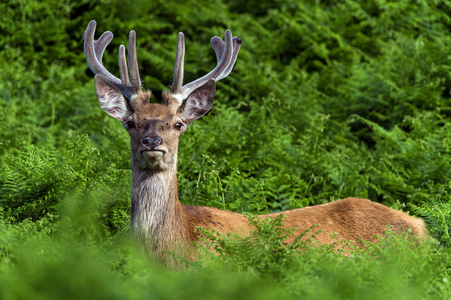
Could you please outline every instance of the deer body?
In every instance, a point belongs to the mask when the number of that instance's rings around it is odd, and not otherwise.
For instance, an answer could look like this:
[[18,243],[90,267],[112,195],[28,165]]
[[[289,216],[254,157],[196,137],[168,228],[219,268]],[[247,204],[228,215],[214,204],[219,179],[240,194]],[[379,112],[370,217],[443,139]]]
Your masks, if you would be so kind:
[[[163,93],[162,104],[150,103],[151,92],[143,89],[140,80],[136,55],[136,37],[134,30],[130,32],[129,41],[128,64],[131,69],[128,73],[124,46],[119,46],[119,63],[121,79],[115,77],[105,69],[101,61],[104,50],[113,37],[112,32],[106,32],[95,42],[94,35],[96,22],[91,20],[84,34],[84,47],[89,67],[95,74],[95,88],[99,103],[106,113],[122,122],[130,137],[132,156],[131,161],[132,175],[131,224],[132,235],[151,257],[169,264],[173,263],[172,258],[164,252],[171,251],[190,259],[195,259],[197,253],[190,242],[198,240],[198,235],[195,231],[195,227],[211,228],[222,234],[230,232],[241,235],[247,235],[253,228],[249,225],[246,217],[241,214],[208,207],[190,206],[181,204],[178,198],[177,183],[177,151],[179,137],[191,122],[205,115],[212,107],[216,89],[215,82],[227,76],[231,71],[236,60],[242,39],[231,36],[230,31],[226,31],[224,41],[218,37],[212,38],[211,42],[217,58],[217,67],[206,75],[183,86],[184,35],[179,32],[173,84],[170,91]],[[356,240],[360,239],[371,240],[374,235],[382,235],[388,224],[394,232],[400,233],[411,229],[414,235],[419,236],[421,240],[426,239],[427,233],[423,222],[404,213],[364,199],[349,198],[326,204],[281,212],[289,218],[285,222],[285,227],[297,229],[292,238],[318,223],[322,232],[316,238],[322,243],[331,243],[330,232],[338,233],[336,239]],[[275,213],[259,216],[263,218],[274,217],[282,213]]]

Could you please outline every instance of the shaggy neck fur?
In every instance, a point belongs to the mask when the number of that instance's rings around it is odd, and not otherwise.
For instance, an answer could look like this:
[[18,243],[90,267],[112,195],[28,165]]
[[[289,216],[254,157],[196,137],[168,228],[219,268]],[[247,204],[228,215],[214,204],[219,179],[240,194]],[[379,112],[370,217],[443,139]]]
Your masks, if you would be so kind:
[[132,165],[131,228],[132,233],[139,245],[142,245],[145,252],[150,254],[153,259],[166,264],[172,260],[170,256],[163,251],[167,250],[180,255],[184,255],[187,249],[185,249],[187,244],[189,245],[188,228],[187,229],[188,218],[178,198],[176,171],[176,162],[167,169],[162,171],[153,171],[139,168],[137,165]]

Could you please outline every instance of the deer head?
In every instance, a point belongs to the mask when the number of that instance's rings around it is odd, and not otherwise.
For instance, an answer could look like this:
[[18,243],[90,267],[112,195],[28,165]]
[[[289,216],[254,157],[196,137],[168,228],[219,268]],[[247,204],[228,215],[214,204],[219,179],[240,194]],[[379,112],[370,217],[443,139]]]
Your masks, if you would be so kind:
[[105,49],[114,36],[110,31],[106,32],[95,42],[94,37],[96,22],[91,20],[83,36],[84,42],[84,51],[90,68],[95,75],[95,88],[99,104],[106,113],[122,122],[130,137],[132,152],[132,165],[141,169],[161,171],[176,163],[179,136],[183,133],[191,122],[203,116],[211,109],[215,94],[216,81],[226,77],[231,71],[235,62],[242,42],[240,38],[232,36],[230,31],[226,29],[224,42],[219,36],[211,38],[211,44],[216,54],[217,66],[210,72],[204,76],[183,86],[184,55],[185,49],[183,32],[178,34],[177,48],[173,81],[170,91],[163,93],[162,103],[150,103],[151,92],[143,89],[139,73],[136,52],[136,34],[132,30],[129,35],[128,64],[130,71],[129,73],[125,56],[125,47],[121,45],[118,52],[119,59],[120,79],[111,74],[102,64],[102,57]]

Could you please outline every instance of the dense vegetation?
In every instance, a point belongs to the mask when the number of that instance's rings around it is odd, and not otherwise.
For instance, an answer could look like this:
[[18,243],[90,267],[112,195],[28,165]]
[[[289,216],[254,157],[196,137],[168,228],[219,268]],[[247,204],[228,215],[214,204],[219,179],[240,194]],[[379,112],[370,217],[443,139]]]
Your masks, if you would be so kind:
[[[445,299],[451,297],[451,96],[451,1],[370,0],[307,1],[203,1],[114,1],[8,0],[0,3],[0,210],[0,299],[78,299],[194,299],[205,298],[262,299],[303,298],[312,299]],[[201,76],[215,66],[215,56],[207,41],[227,28],[244,40],[236,65],[230,76],[220,82],[212,112],[194,123],[181,138],[179,150],[179,186],[181,202],[255,214],[312,205],[350,196],[368,198],[424,219],[433,238],[427,244],[412,248],[413,241],[388,234],[378,245],[369,245],[367,251],[356,249],[346,259],[331,246],[315,246],[314,242],[289,245],[279,238],[291,234],[279,228],[283,218],[268,223],[249,218],[259,228],[254,240],[210,240],[220,255],[203,259],[178,274],[152,265],[136,252],[128,236],[130,181],[128,136],[119,122],[105,114],[97,104],[92,77],[82,50],[82,34],[91,18],[98,21],[97,34],[110,29],[116,36],[104,56],[104,63],[113,74],[118,74],[117,47],[125,42],[130,28],[137,31],[138,58],[145,87],[153,90],[156,99],[171,83],[177,31],[186,33],[185,82]]]

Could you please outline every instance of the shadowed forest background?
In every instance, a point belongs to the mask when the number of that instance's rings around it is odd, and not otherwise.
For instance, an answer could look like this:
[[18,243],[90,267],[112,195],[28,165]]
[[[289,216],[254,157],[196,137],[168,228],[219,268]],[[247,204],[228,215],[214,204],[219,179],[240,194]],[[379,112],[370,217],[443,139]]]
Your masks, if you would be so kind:
[[[307,1],[202,1],[109,1],[13,0],[0,3],[0,298],[5,299],[233,299],[293,299],[445,299],[451,297],[451,91],[451,1],[370,0]],[[98,21],[96,39],[107,29],[116,35],[102,58],[107,69],[118,77],[117,48],[126,43],[131,28],[137,32],[137,55],[144,87],[152,90],[155,102],[171,84],[178,31],[186,34],[185,83],[207,74],[217,64],[209,39],[229,29],[244,41],[232,74],[217,83],[217,92],[212,111],[192,124],[180,139],[178,173],[180,200],[185,204],[211,206],[242,213],[259,214],[324,203],[347,197],[367,198],[424,219],[433,239],[416,249],[410,241],[388,234],[379,245],[369,245],[370,252],[358,249],[348,258],[328,247],[312,244],[290,245],[283,243],[280,221],[258,224],[254,241],[212,240],[219,250],[217,257],[208,256],[181,273],[165,270],[148,262],[129,240],[130,158],[128,135],[120,123],[103,112],[96,100],[93,77],[83,52],[82,34],[90,20]]]

